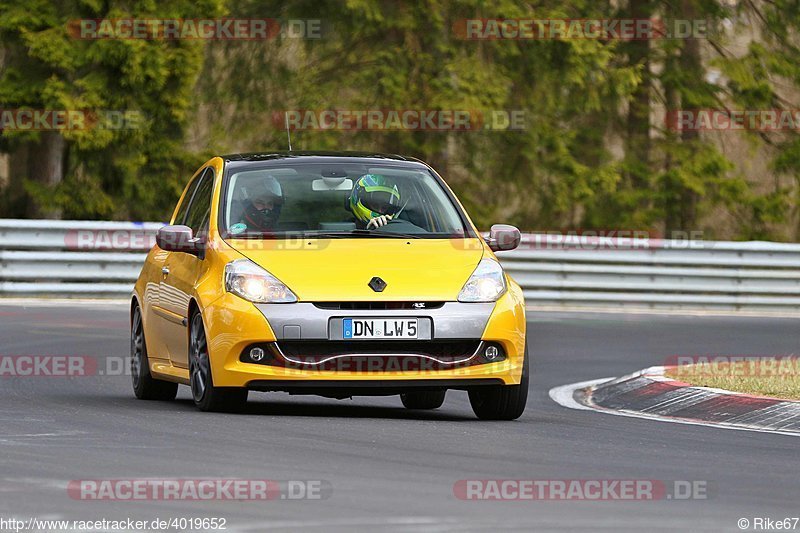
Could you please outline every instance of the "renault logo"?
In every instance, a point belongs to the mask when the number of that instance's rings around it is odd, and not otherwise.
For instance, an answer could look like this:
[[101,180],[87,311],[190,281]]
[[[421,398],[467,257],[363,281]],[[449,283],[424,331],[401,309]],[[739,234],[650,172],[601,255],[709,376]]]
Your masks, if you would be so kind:
[[373,291],[378,292],[383,292],[387,285],[387,283],[378,276],[372,278],[368,284]]

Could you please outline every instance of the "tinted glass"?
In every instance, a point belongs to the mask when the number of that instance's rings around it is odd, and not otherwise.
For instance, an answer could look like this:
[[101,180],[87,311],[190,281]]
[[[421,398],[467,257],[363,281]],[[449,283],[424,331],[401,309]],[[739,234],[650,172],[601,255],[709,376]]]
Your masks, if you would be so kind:
[[191,181],[186,190],[185,194],[182,198],[175,215],[174,219],[172,223],[178,225],[184,224],[186,213],[191,202],[192,197],[202,174]]
[[309,237],[359,235],[391,238],[394,234],[413,234],[420,238],[452,238],[469,234],[459,211],[434,175],[425,169],[394,166],[390,163],[378,165],[343,163],[330,164],[320,163],[302,164],[288,162],[280,166],[246,166],[232,169],[227,177],[221,229],[232,237],[261,238],[279,238],[299,233]]
[[195,191],[190,205],[188,209],[185,224],[190,227],[197,236],[201,230],[207,229],[208,220],[210,215],[211,203],[213,191],[213,172],[209,167],[203,174]]

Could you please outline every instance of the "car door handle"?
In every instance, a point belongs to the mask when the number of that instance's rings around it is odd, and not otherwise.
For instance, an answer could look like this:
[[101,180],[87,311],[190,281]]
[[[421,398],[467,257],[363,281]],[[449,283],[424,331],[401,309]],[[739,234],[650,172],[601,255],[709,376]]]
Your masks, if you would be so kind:
[[161,271],[164,276],[168,275],[170,271],[168,267],[162,267]]

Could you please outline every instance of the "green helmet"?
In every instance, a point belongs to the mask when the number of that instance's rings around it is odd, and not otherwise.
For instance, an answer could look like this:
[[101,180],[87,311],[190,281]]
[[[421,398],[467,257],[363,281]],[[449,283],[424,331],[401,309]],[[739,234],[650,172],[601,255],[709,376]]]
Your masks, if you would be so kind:
[[348,205],[356,217],[363,222],[367,222],[376,217],[383,215],[396,215],[400,209],[400,195],[396,186],[389,187],[386,179],[383,175],[367,174],[358,179],[351,192]]

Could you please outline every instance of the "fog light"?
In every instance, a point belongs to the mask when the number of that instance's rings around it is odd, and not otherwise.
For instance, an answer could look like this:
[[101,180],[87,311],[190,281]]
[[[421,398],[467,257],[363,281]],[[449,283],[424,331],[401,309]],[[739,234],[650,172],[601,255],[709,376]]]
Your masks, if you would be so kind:
[[250,350],[250,351],[249,355],[251,359],[252,360],[257,362],[262,360],[264,357],[265,353],[263,349],[259,347],[255,347]]
[[484,356],[488,361],[492,361],[496,359],[499,355],[499,351],[497,347],[492,345],[491,345],[487,347],[485,351]]

